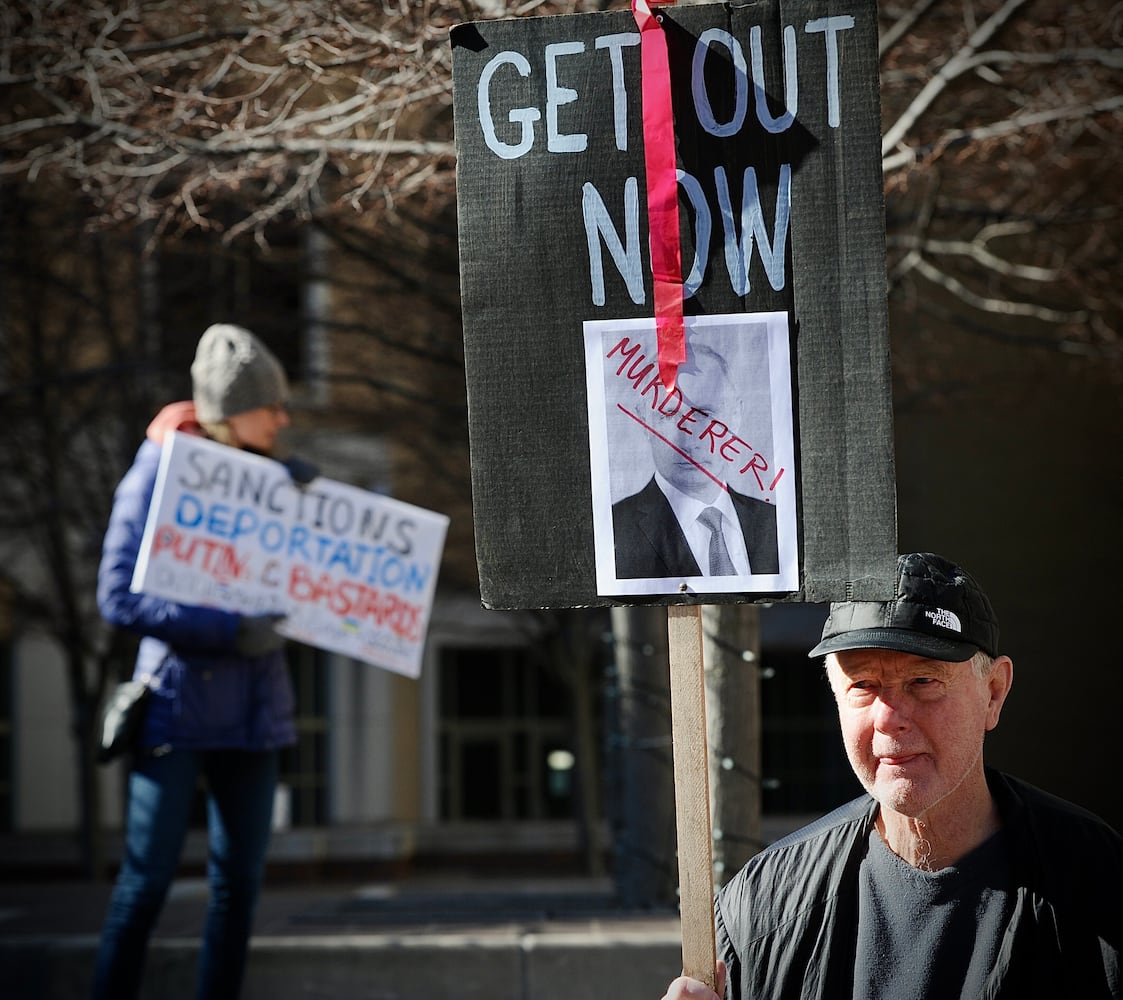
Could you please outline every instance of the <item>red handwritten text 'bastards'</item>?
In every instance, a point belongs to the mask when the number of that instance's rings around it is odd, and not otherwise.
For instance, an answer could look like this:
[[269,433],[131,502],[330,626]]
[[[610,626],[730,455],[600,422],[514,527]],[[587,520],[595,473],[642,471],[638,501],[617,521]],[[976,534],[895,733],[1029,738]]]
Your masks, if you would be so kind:
[[417,641],[422,637],[422,606],[405,601],[393,594],[353,581],[337,579],[326,573],[314,574],[304,566],[291,567],[288,590],[289,596],[298,602],[316,604],[327,608],[336,615],[349,617],[360,621],[366,619],[402,638]]

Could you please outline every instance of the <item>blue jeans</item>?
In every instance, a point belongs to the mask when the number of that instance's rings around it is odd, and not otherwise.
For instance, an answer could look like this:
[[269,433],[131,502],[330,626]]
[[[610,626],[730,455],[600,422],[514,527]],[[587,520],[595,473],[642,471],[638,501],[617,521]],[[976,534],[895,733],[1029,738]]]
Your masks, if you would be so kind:
[[194,791],[200,773],[205,777],[207,794],[209,903],[199,962],[196,997],[200,1000],[233,1000],[240,992],[253,916],[264,868],[278,769],[278,753],[231,750],[173,750],[159,756],[144,753],[135,760],[129,776],[124,858],[109,904],[95,969],[93,995],[96,1000],[131,1000],[138,995],[149,936],[156,923],[177,868],[189,821]]

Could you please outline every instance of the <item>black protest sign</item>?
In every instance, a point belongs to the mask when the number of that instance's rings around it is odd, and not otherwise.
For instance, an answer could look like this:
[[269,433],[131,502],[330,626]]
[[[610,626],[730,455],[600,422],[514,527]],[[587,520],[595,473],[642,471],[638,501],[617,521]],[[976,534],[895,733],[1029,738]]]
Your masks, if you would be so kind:
[[[701,327],[759,339],[768,431],[742,413],[743,427],[695,398],[677,398],[645,373],[656,349],[644,162],[640,35],[630,11],[472,23],[452,31],[461,274],[476,538],[483,604],[495,608],[568,607],[610,604],[883,598],[891,591],[896,541],[886,312],[875,1],[766,0],[746,6],[698,5],[659,8],[668,46],[677,151],[687,346],[696,360],[706,356]],[[775,507],[752,530],[780,549],[777,573],[754,553],[751,533],[732,557],[744,587],[713,583],[699,536],[687,538],[695,568],[671,567],[664,584],[628,588],[630,574],[609,568],[617,474],[618,434],[602,412],[680,456],[699,443],[740,473],[752,500]],[[592,397],[622,376],[641,406]],[[723,364],[726,380],[747,387],[751,372]],[[605,348],[599,359],[590,347],[594,334]],[[727,527],[743,512],[727,505]],[[776,426],[790,426],[790,449]]]

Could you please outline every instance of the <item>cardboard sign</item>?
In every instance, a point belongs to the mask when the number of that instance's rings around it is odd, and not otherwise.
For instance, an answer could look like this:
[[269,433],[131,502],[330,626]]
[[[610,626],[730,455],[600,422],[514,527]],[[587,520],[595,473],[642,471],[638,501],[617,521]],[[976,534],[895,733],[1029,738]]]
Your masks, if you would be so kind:
[[165,443],[131,590],[182,603],[220,608],[244,614],[279,612],[287,616],[277,630],[292,639],[344,654],[410,677],[418,677],[448,520],[446,516],[321,477],[300,488],[278,462],[201,438],[172,432]]
[[[677,152],[685,324],[719,320],[732,330],[777,329],[777,314],[786,337],[787,375],[771,365],[769,427],[725,424],[729,437],[710,446],[772,463],[781,433],[785,473],[771,497],[781,565],[757,572],[750,529],[731,544],[734,576],[710,574],[697,528],[684,528],[674,544],[695,553],[696,574],[683,562],[659,576],[632,576],[617,566],[610,509],[621,477],[635,461],[628,449],[613,449],[597,385],[608,391],[609,358],[589,348],[590,331],[653,329],[655,310],[646,209],[640,35],[630,11],[472,23],[452,30],[460,252],[476,541],[483,603],[498,608],[763,600],[882,599],[891,594],[897,549],[886,305],[875,1],[765,0],[749,5],[691,5],[658,9],[668,48]],[[747,387],[757,364],[777,359],[774,332],[741,374]],[[732,507],[726,506],[723,524],[736,526]],[[651,433],[635,448],[647,456]]]

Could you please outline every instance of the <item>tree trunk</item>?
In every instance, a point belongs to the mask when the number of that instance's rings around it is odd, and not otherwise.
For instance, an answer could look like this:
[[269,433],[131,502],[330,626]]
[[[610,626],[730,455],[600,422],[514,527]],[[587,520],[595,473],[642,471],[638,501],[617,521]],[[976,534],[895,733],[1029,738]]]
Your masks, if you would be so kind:
[[83,659],[80,651],[71,650],[69,654],[73,705],[74,746],[78,761],[79,841],[79,856],[83,877],[97,882],[104,878],[106,865],[98,767],[96,760],[99,696],[100,684],[89,690],[84,682]]
[[761,784],[760,625],[759,608],[754,605],[717,605],[703,607],[703,651],[705,672],[714,888],[723,886],[761,846]]
[[614,875],[618,897],[623,905],[634,907],[675,906],[677,894],[676,837],[671,741],[667,619],[665,607],[613,608],[612,613],[617,678],[613,793],[610,797],[615,843]]
[[[571,671],[573,682],[575,741],[577,768],[577,782],[576,789],[579,822],[586,873],[597,878],[605,873],[600,832],[601,809],[598,792],[600,785],[600,759],[594,722],[597,687],[591,680],[597,661],[588,643],[576,643]],[[574,626],[573,634],[579,634]]]

